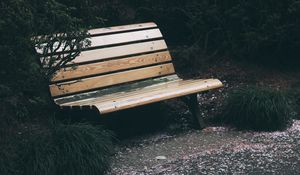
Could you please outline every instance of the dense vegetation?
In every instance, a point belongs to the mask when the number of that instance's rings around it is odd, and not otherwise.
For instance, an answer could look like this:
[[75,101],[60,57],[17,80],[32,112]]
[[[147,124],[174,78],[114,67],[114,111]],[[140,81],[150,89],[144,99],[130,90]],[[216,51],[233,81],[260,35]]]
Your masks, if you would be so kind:
[[195,0],[187,1],[174,1],[169,0],[161,1],[143,1],[133,2],[138,9],[136,14],[139,19],[155,20],[162,26],[168,37],[168,41],[191,43],[198,46],[206,56],[228,54],[234,57],[235,59],[253,61],[257,63],[262,63],[273,66],[292,65],[299,62],[299,46],[300,36],[298,31],[300,28],[299,16],[300,18],[300,2],[297,0],[280,0],[275,2],[272,0],[263,0],[243,1],[235,0],[199,1]]
[[[53,0],[40,1],[36,0],[5,0],[0,2],[0,31],[1,35],[0,48],[0,99],[0,138],[1,151],[0,164],[0,174],[82,174],[88,170],[90,174],[97,174],[102,173],[107,170],[111,148],[111,141],[110,134],[104,134],[107,132],[101,129],[97,130],[96,126],[76,124],[72,126],[57,124],[53,126],[52,121],[56,114],[56,110],[53,105],[48,93],[48,84],[49,72],[41,69],[38,56],[35,52],[34,45],[39,44],[45,39],[49,41],[50,45],[57,40],[65,43],[72,38],[79,36],[84,39],[85,33],[85,29],[88,24],[81,19],[89,16],[84,16],[80,18],[76,16],[77,8],[72,5]],[[53,37],[37,39],[31,39],[35,36],[45,34],[53,34],[58,33],[64,33],[63,37],[59,36],[53,39]],[[88,7],[88,4],[78,4],[78,7]],[[80,51],[79,47],[73,47]],[[82,156],[84,155],[89,156],[89,158]],[[94,12],[89,9],[88,12]],[[73,168],[65,168],[67,166]]]
[[271,131],[282,130],[286,128],[289,124],[291,119],[292,111],[289,101],[285,94],[279,91],[268,88],[250,87],[245,88],[241,88],[230,93],[228,101],[224,108],[223,116],[225,122],[234,126],[240,129],[248,129],[258,131]]
[[294,110],[294,118],[299,119],[300,119],[300,81],[293,86],[292,87],[288,92],[288,96],[289,96],[291,100],[291,104]]
[[65,125],[58,124],[53,126],[53,129],[48,133],[39,134],[31,138],[26,144],[20,153],[23,158],[21,170],[25,168],[25,174],[34,174],[38,175],[42,174],[46,175],[59,174],[71,175],[94,174],[103,174],[109,167],[109,161],[113,148],[111,138],[111,133],[107,132],[103,129],[94,127],[87,124]]
[[95,127],[88,124],[72,124],[64,125],[57,123],[53,123],[50,125],[51,129],[39,129],[39,132],[29,137],[23,137],[26,135],[21,135],[15,139],[13,138],[6,144],[2,148],[0,152],[0,170],[1,174],[19,174],[38,175],[42,174],[46,175],[59,174],[71,175],[92,174],[102,174],[109,169],[109,162],[111,154],[113,150],[113,146],[111,138],[112,134],[104,130],[100,127]]
[[[45,34],[64,33],[69,37],[81,36],[83,40],[87,29],[97,27],[149,21],[153,21],[159,24],[169,43],[173,46],[185,46],[186,50],[180,51],[175,58],[177,62],[182,63],[181,69],[192,66],[192,71],[197,71],[203,61],[210,61],[217,57],[228,56],[234,59],[257,63],[277,68],[292,67],[298,68],[300,55],[300,0],[253,0],[249,1],[231,0],[192,0],[188,1],[174,0],[48,0],[41,1],[37,0],[1,0],[0,5],[0,128],[0,149],[5,151],[0,153],[0,174],[16,173],[23,174],[29,171],[22,169],[18,171],[13,170],[16,165],[10,161],[10,157],[19,156],[14,154],[6,154],[6,150],[13,153],[18,147],[11,140],[20,140],[25,143],[36,137],[44,139],[51,134],[50,139],[55,136],[57,130],[52,127],[52,119],[56,114],[56,109],[53,105],[48,93],[48,83],[49,73],[40,68],[39,58],[34,49],[34,45],[42,41],[32,40],[33,36]],[[77,129],[68,130],[63,134],[88,134]],[[47,168],[52,171],[50,165],[55,159],[52,154],[44,158],[49,164]],[[32,143],[33,147],[27,149],[33,152],[40,143]],[[30,160],[27,169],[39,165]],[[54,144],[51,140],[45,140],[55,149],[60,146]],[[98,162],[96,156],[92,161]],[[43,38],[51,42],[51,38]]]

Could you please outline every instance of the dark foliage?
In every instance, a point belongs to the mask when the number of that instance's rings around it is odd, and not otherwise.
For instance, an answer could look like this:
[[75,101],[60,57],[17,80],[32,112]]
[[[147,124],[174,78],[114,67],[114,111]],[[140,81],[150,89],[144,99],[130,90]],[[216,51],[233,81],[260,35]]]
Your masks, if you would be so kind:
[[[75,171],[82,175],[84,170],[91,174],[97,170],[97,175],[108,168],[108,148],[111,148],[111,141],[108,140],[109,134],[102,130],[97,130],[92,127],[87,125],[65,126],[54,126],[54,129],[44,133],[45,128],[48,128],[48,122],[55,114],[55,109],[50,98],[48,90],[48,79],[52,71],[48,73],[41,69],[39,57],[34,50],[34,45],[41,46],[44,41],[51,47],[45,46],[44,53],[48,52],[54,43],[57,42],[68,45],[68,49],[75,49],[77,53],[85,45],[80,42],[86,37],[85,29],[88,25],[83,23],[82,18],[77,17],[74,13],[80,8],[54,0],[39,1],[37,0],[4,0],[0,2],[0,34],[0,103],[0,147],[2,148],[0,162],[0,174],[24,174],[24,167],[26,169],[25,174],[57,174],[74,174]],[[25,130],[29,130],[34,133],[42,133],[31,138],[32,134],[28,134],[28,137],[23,137],[13,141],[17,136]],[[59,162],[65,162],[63,166],[75,166],[68,169],[52,169],[59,168]],[[31,37],[45,34],[50,34],[50,36],[32,39]],[[78,42],[74,44],[69,41],[75,38]],[[20,150],[27,154],[15,155]],[[75,159],[71,161],[63,159],[65,154],[68,159]],[[66,151],[73,149],[72,155]],[[68,57],[66,61],[70,61],[73,57]],[[63,33],[60,35],[51,35],[56,33]],[[24,162],[19,162],[23,156]],[[85,156],[91,156],[88,160]],[[26,139],[30,140],[27,145]],[[24,146],[29,146],[25,150]],[[58,140],[61,138],[66,140]]]
[[50,129],[41,130],[37,133],[23,136],[22,140],[18,139],[10,141],[9,147],[0,150],[0,173],[10,175],[10,174],[31,175],[52,175],[56,174],[75,175],[87,174],[91,175],[102,174],[109,169],[110,156],[113,152],[112,133],[102,129],[101,127],[97,127],[86,124],[75,124],[69,125],[55,124]]
[[[36,118],[41,118],[38,116],[50,116],[54,115],[48,111],[54,111],[49,96],[48,87],[48,80],[52,73],[67,62],[72,60],[81,49],[88,44],[85,40],[86,35],[85,28],[88,25],[84,25],[82,19],[77,17],[73,14],[78,8],[59,1],[51,0],[42,1],[34,0],[5,0],[0,2],[0,34],[0,77],[1,75],[0,84],[0,112],[1,128],[20,122],[31,121]],[[41,69],[39,57],[34,50],[35,45],[41,47],[44,53],[55,52],[52,47],[57,41],[60,45],[64,44],[66,49],[76,50],[75,55],[64,57],[63,62],[56,64],[52,70]],[[49,60],[52,63],[63,54],[55,56]],[[33,36],[48,34],[50,36],[32,38]],[[69,41],[75,38],[77,42],[73,43]],[[55,33],[63,33],[60,35],[55,35]],[[45,47],[43,44],[44,42],[48,43]]]
[[18,159],[17,160],[18,156],[16,154],[16,150],[12,149],[15,146],[11,147],[13,145],[6,144],[8,145],[1,144],[0,148],[0,174],[7,175],[14,175],[20,173],[16,167],[17,167]]
[[296,114],[295,115],[296,117],[294,118],[299,119],[300,119],[300,93],[298,90],[297,97],[295,99],[295,106],[294,106]]
[[[32,125],[45,125],[43,123],[56,114],[48,90],[48,80],[52,73],[67,62],[72,60],[87,44],[86,39],[86,29],[98,27],[150,21],[158,23],[169,45],[185,45],[184,49],[177,50],[175,57],[180,69],[184,72],[197,72],[199,68],[204,70],[206,61],[212,61],[214,57],[229,56],[239,60],[244,60],[256,63],[280,67],[299,68],[300,48],[300,0],[279,0],[275,2],[271,0],[253,0],[249,1],[227,0],[204,0],[200,1],[196,0],[185,1],[179,0],[48,0],[41,1],[36,0],[1,0],[0,5],[0,113],[0,145],[17,133],[15,128],[22,128],[24,123]],[[236,95],[231,99],[233,104],[239,105],[239,100],[246,105],[243,97],[248,98],[252,95],[258,95],[255,104],[250,103],[250,109],[240,108],[250,116],[249,110],[257,110],[258,114],[265,117],[262,122],[269,122],[268,118],[272,114],[276,119],[269,130],[273,130],[278,123],[279,128],[284,126],[287,120],[285,113],[289,112],[284,97],[276,92],[266,90],[258,91],[241,91],[240,95]],[[35,53],[34,45],[42,47],[44,42],[48,43],[47,47],[42,48],[44,53],[55,52],[54,45],[57,41],[68,45],[70,49],[75,49],[75,54],[68,57],[51,71],[46,72],[40,67],[39,56]],[[33,146],[25,152],[29,154],[44,152],[46,157],[41,157],[43,164],[34,163],[34,159],[28,159],[29,166],[36,166],[35,172],[52,173],[54,165],[58,167],[53,161],[56,154],[69,154],[62,152],[57,152],[56,148],[66,148],[60,145],[45,147],[42,142],[35,142],[31,140],[29,145]],[[52,144],[59,134],[67,135],[71,132],[77,133],[79,137],[87,135],[78,131],[80,127],[87,131],[88,126],[67,126],[66,130],[62,130],[61,125],[52,131],[36,136],[48,144]],[[0,151],[0,170],[6,174],[12,172],[13,162],[7,162],[6,156],[14,156],[14,154],[8,154]],[[273,114],[270,107],[261,108],[269,103],[275,104],[272,108],[281,109]],[[32,40],[32,36],[50,34],[50,36]],[[53,63],[63,55],[51,58]],[[86,168],[78,165],[78,173]],[[78,164],[71,161],[67,166],[73,166]],[[75,44],[68,41],[77,38]],[[7,144],[2,150],[9,150]],[[71,134],[72,140],[78,137]],[[55,35],[55,33],[63,33],[63,35]],[[299,98],[294,100],[299,104]],[[228,110],[235,109],[233,105]],[[104,170],[107,165],[103,163]],[[85,138],[80,138],[83,143]],[[66,138],[68,142],[75,144]],[[71,156],[83,156],[77,154]],[[57,169],[59,173],[64,172]],[[45,135],[49,136],[48,141]]]
[[299,120],[300,118],[300,89],[298,89],[296,95],[295,97],[294,95],[295,105],[295,110],[297,114],[296,115]]
[[291,104],[293,108],[294,112],[294,118],[296,119],[300,119],[300,82],[295,83],[288,91],[288,94],[291,100]]
[[182,47],[176,49],[176,47],[172,52],[173,57],[174,55],[173,61],[176,68],[177,73],[184,78],[188,78],[188,77],[192,78],[199,75],[199,72],[204,72],[208,69],[210,65],[216,63],[217,59],[218,58],[214,57],[216,55],[208,55],[200,48],[196,45],[192,45],[194,46],[186,47]]
[[209,60],[214,56],[229,55],[241,60],[247,60],[270,65],[277,65],[281,66],[288,65],[297,67],[299,63],[299,47],[300,43],[299,28],[300,5],[299,0],[280,0],[275,3],[271,0],[262,1],[258,0],[250,1],[223,0],[211,1],[193,1],[167,0],[163,1],[155,0],[143,0],[139,1],[133,0],[122,1],[118,0],[109,1],[105,0],[100,1],[90,0],[79,1],[61,0],[32,1],[26,0],[2,0],[1,4],[0,37],[0,73],[1,77],[0,82],[0,94],[5,96],[3,103],[9,106],[2,114],[6,114],[10,108],[12,112],[9,116],[17,114],[18,118],[26,118],[30,114],[39,113],[31,109],[37,109],[35,105],[40,106],[49,103],[47,86],[47,82],[42,75],[37,56],[33,48],[31,37],[36,35],[75,31],[84,31],[83,29],[102,26],[104,22],[108,25],[114,25],[137,22],[154,21],[159,24],[169,43],[187,45],[192,48],[183,50],[176,58],[189,65],[193,65],[193,71],[203,64],[203,60]]
[[195,43],[207,56],[216,55],[229,55],[241,60],[245,60],[256,63],[284,68],[296,67],[300,65],[299,54],[300,36],[299,32],[300,26],[300,0],[278,0],[275,4],[273,0],[267,0],[263,1],[259,0],[248,1],[226,0],[208,1],[210,0],[199,1],[195,0],[187,1],[175,1],[171,0],[159,1],[152,1],[144,0],[133,3],[137,9],[137,18],[144,20],[149,20],[158,22],[167,36],[167,41],[186,43]]
[[49,133],[42,133],[30,139],[25,148],[22,169],[25,169],[25,174],[43,174],[47,175],[58,174],[72,175],[91,174],[103,174],[109,167],[109,162],[113,147],[111,137],[111,133],[99,128],[94,127],[90,125],[84,124],[67,125],[55,124],[53,129],[51,129]]
[[258,131],[271,131],[282,130],[286,128],[290,122],[291,118],[292,110],[288,99],[285,94],[279,91],[268,88],[254,87],[248,87],[237,90],[230,93],[228,99],[227,103],[224,108],[223,116],[223,120],[227,123],[236,127],[239,129],[248,129]]

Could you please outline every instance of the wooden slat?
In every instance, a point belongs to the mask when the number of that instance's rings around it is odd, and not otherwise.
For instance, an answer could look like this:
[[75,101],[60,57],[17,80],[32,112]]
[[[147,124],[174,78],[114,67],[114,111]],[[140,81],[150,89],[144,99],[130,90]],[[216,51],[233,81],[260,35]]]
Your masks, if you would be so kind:
[[91,35],[95,35],[111,33],[118,32],[122,32],[132,30],[137,30],[141,29],[157,27],[157,25],[155,23],[151,22],[147,23],[145,23],[137,24],[127,25],[111,27],[103,28],[93,29],[88,31]]
[[[156,24],[152,22],[150,22],[146,23],[135,24],[127,25],[117,26],[101,28],[92,29],[88,30],[88,33],[91,35],[99,35],[113,33],[118,32],[122,32],[134,30],[140,30],[150,28],[154,28],[158,26]],[[37,38],[43,37],[41,36],[34,36]],[[60,35],[60,33],[57,34]],[[35,37],[31,38],[34,39],[34,38]]]
[[178,76],[176,74],[172,74],[174,75],[171,75],[160,77],[145,80],[141,80],[141,81],[124,84],[119,85],[102,89],[73,95],[57,98],[54,99],[55,103],[59,105],[69,103],[81,101],[83,100],[84,101],[88,99],[92,99],[105,96],[108,95],[117,93],[122,92],[122,93],[134,91],[140,89],[149,88],[153,87],[158,86],[163,83],[166,83],[174,81],[180,80]]
[[[171,85],[175,82],[181,81],[181,79],[177,78],[179,79],[174,79],[168,82],[166,82],[155,84],[153,85],[140,88],[132,89],[123,89],[122,91],[116,92],[110,94],[106,94],[101,96],[94,96],[94,97],[76,101],[60,104],[60,106],[83,106],[87,105],[88,106],[92,105],[96,103],[103,102],[109,100],[113,99],[111,98],[119,99],[117,98],[122,98],[134,95],[151,91],[160,90],[162,87],[168,85],[166,84],[171,84]],[[128,88],[132,87],[130,86],[130,84]]]
[[160,38],[162,37],[162,35],[159,29],[149,29],[151,30],[146,30],[130,32],[117,34],[109,35],[94,37],[91,40],[91,47],[105,46],[108,45],[124,43],[136,41],[151,39]]
[[167,51],[163,51],[165,52],[160,52],[138,56],[131,57],[122,59],[113,60],[102,62],[90,64],[81,65],[75,68],[75,69],[71,67],[60,69],[53,78],[52,80],[53,82],[58,81],[76,78],[88,76],[98,74],[116,71],[144,66],[149,65],[171,61],[171,57],[169,52]]
[[142,88],[140,89],[133,90],[130,92],[122,93],[122,92],[110,94],[96,98],[87,99],[83,101],[74,102],[62,104],[62,106],[77,106],[75,105],[82,106],[89,106],[101,103],[105,103],[111,101],[117,101],[121,99],[128,98],[130,98],[134,96],[138,96],[152,92],[160,91],[164,90],[165,91],[171,90],[174,88],[176,88],[184,86],[192,86],[200,83],[204,84],[206,83],[205,81],[207,80],[187,80],[177,79],[177,80],[165,83],[160,84],[156,86]]
[[[162,38],[162,35],[159,29],[148,29],[150,30],[135,31],[131,32],[114,34],[108,35],[91,37],[89,40],[91,41],[91,46],[90,44],[89,48],[105,46],[125,43],[151,39]],[[62,52],[64,47],[64,45],[63,45],[55,52]],[[41,49],[36,48],[36,51],[41,54],[43,54],[43,50]],[[69,50],[68,48],[64,51],[68,51]],[[57,45],[59,44],[57,41]],[[56,53],[51,53],[54,54]]]
[[[155,51],[167,49],[167,46],[164,40],[158,40],[156,41],[145,42],[141,43],[131,44],[120,46],[111,47],[107,48],[84,51],[71,62],[70,61],[69,65],[74,64],[82,63],[86,62],[93,61],[101,60],[111,58],[124,56],[136,54],[140,54],[142,53]],[[49,56],[44,59],[49,59]]]
[[52,95],[53,96],[57,96],[69,94],[78,92],[83,91],[95,89],[118,84],[139,80],[156,77],[159,76],[168,75],[174,73],[175,71],[172,63],[168,63],[170,64],[165,64],[157,66],[154,66],[128,71],[106,75],[96,77],[73,81],[55,84],[54,85],[50,85],[50,91]]
[[188,81],[183,82],[182,79],[178,79],[171,82],[168,82],[157,85],[158,86],[147,87],[140,89],[136,89],[129,92],[121,92],[105,95],[101,97],[95,98],[86,99],[81,101],[78,101],[67,103],[62,104],[61,106],[91,106],[96,104],[108,102],[114,100],[112,101],[117,101],[121,99],[133,97],[131,96],[137,96],[151,92],[157,91],[161,91],[165,88],[171,89],[170,88],[179,86],[185,84],[191,83],[190,81],[186,82]]
[[164,40],[158,40],[160,41],[155,41],[140,43],[127,45],[114,47],[107,48],[94,50],[82,52],[78,57],[73,60],[74,63],[79,63],[97,60],[101,60],[103,59],[116,57],[129,55],[134,54],[138,54],[146,52],[156,51],[158,50],[167,49],[167,46]]
[[214,82],[216,85],[220,82],[215,80],[210,79],[206,80],[190,80],[174,79],[173,81],[167,82],[156,84],[158,85],[143,87],[144,88],[133,89],[130,91],[125,91],[125,90],[114,93],[108,94],[101,96],[96,97],[83,100],[80,100],[67,103],[59,104],[62,106],[91,106],[96,104],[109,102],[112,101],[118,101],[125,98],[130,98],[134,96],[139,96],[150,93],[159,91],[160,92],[162,91],[167,92],[174,89],[175,88],[181,88],[191,86],[200,85],[198,84],[205,85],[206,85],[212,88],[214,88]]
[[184,83],[174,82],[179,84],[178,86],[174,86],[174,83],[172,86],[168,85],[164,87],[163,87],[159,90],[150,91],[146,92],[142,92],[138,94],[124,97],[125,98],[112,97],[111,100],[106,100],[108,101],[96,103],[91,105],[95,106],[100,112],[102,114],[113,112],[138,106],[152,103],[173,98],[177,97],[196,93],[220,87],[222,87],[222,83],[219,80],[215,79],[209,79],[207,80],[194,80],[194,82],[185,84]]

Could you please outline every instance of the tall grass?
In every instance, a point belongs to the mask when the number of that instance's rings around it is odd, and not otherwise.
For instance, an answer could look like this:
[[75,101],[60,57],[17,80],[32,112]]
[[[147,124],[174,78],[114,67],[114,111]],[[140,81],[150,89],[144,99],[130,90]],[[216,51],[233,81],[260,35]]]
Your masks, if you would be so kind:
[[17,158],[16,153],[12,151],[12,148],[8,147],[12,145],[5,145],[7,146],[1,145],[0,148],[0,174],[3,175],[14,175],[20,173],[16,167],[17,167]]
[[295,97],[294,98],[294,106],[295,104],[294,108],[296,113],[296,118],[299,119],[300,119],[300,89],[298,89]]
[[241,88],[237,90],[230,93],[228,99],[226,106],[225,104],[224,112],[223,116],[226,123],[230,124],[240,129],[248,129],[258,131],[269,131],[282,130],[286,128],[290,122],[292,110],[288,99],[284,93],[279,91],[268,88],[256,87],[249,87],[245,88]]
[[59,124],[53,127],[49,132],[44,132],[32,137],[24,147],[21,154],[22,156],[22,160],[19,168],[27,175],[52,175],[56,174],[67,175],[80,175],[84,174],[89,175],[97,174],[102,174],[109,169],[110,156],[112,152],[113,146],[111,139],[111,133],[102,129],[86,124],[65,125]]
[[291,100],[291,104],[293,108],[294,112],[294,118],[296,119],[300,119],[300,88],[300,84],[288,90],[288,93]]

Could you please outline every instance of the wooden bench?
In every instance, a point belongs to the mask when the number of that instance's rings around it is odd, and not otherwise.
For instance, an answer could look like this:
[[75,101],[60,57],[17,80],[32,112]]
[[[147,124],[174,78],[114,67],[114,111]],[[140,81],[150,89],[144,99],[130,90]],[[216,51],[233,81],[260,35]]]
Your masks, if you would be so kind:
[[[170,99],[182,96],[191,95],[190,102],[191,110],[202,128],[203,123],[199,111],[196,93],[216,88],[221,87],[222,83],[216,79],[195,79],[183,80],[177,76],[173,65],[171,56],[169,52],[166,44],[160,31],[155,23],[144,23],[139,24],[122,26],[89,30],[91,37],[91,46],[85,50],[64,68],[58,71],[51,81],[50,87],[50,91],[55,103],[62,108],[97,109],[102,114],[104,114]],[[74,69],[72,64],[79,65]]]

